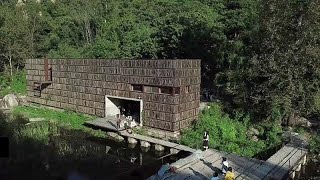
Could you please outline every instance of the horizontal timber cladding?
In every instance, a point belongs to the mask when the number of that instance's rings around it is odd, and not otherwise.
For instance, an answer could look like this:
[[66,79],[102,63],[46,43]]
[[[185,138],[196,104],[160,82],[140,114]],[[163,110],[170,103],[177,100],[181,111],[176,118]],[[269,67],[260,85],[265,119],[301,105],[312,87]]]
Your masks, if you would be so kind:
[[[150,127],[172,131],[178,131],[189,126],[191,122],[197,119],[199,114],[200,98],[200,79],[201,68],[200,60],[115,60],[93,59],[48,59],[49,66],[52,70],[52,81],[50,85],[41,91],[41,97],[34,97],[34,82],[41,82],[45,80],[45,76],[44,59],[28,59],[25,66],[26,72],[28,101],[49,106],[76,111],[101,117],[105,116],[105,95],[138,99],[142,99],[143,103],[144,117],[143,124]],[[152,86],[154,90],[151,91],[147,88]]]
[[148,121],[148,126],[150,127],[166,130],[173,131],[173,123],[171,122],[161,121],[161,120],[149,118]]
[[175,106],[174,110],[177,110],[173,112],[175,112],[175,113],[187,111],[187,110],[199,108],[200,104],[200,100],[196,100],[194,101],[193,101],[182,103],[178,105]]

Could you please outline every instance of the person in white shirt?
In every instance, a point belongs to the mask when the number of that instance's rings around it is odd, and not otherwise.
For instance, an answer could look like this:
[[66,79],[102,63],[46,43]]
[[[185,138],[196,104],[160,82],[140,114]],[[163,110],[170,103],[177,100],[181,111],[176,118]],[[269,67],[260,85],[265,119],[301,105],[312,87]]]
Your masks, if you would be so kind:
[[221,169],[223,174],[226,174],[227,170],[228,170],[229,164],[225,156],[224,158],[223,156],[222,161],[222,169]]
[[203,141],[203,148],[205,152],[208,148],[209,136],[207,131],[204,132]]

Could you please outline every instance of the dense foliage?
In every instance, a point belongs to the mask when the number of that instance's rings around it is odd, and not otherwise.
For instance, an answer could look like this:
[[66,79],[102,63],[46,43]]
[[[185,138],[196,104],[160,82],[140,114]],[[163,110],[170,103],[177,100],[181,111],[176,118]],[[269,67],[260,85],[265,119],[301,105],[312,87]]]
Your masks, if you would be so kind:
[[[231,118],[226,114],[222,112],[221,104],[213,103],[215,104],[211,104],[209,109],[204,111],[201,115],[200,121],[192,127],[182,132],[181,143],[197,148],[202,148],[203,138],[203,133],[206,129],[209,133],[210,140],[209,143],[209,147],[250,157],[257,156],[268,156],[268,154],[263,154],[269,149],[275,147],[281,143],[281,128],[279,124],[274,123],[266,124],[252,125],[248,116],[238,113],[234,119]],[[255,134],[251,131],[258,131],[259,134]],[[257,136],[256,140],[252,137]]]
[[250,114],[252,120],[260,121],[264,119],[271,120],[276,116],[279,120],[298,115],[309,117],[318,117],[319,113],[320,51],[319,47],[320,33],[319,1],[299,0],[286,1],[282,0],[271,0],[267,1],[255,0],[117,0],[92,0],[88,1],[78,0],[42,0],[40,4],[33,0],[23,1],[19,3],[15,0],[2,0],[0,4],[0,53],[1,71],[7,69],[12,75],[15,68],[22,68],[24,58],[40,58],[46,56],[56,58],[80,57],[91,58],[121,58],[125,59],[140,58],[202,58],[202,87],[210,89],[217,98],[221,99],[226,109],[234,116],[238,110]]
[[0,72],[0,97],[4,96],[10,93],[21,94],[26,94],[27,83],[25,71],[18,71],[11,76],[5,72]]

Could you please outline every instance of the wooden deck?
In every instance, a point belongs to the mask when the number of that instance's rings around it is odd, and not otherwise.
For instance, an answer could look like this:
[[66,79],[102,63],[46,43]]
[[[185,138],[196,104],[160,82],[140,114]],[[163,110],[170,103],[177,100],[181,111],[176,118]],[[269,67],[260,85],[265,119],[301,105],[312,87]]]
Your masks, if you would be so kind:
[[167,173],[161,178],[156,175],[149,178],[149,180],[155,180],[164,179],[169,180],[192,179],[210,179],[215,171],[220,172],[221,166],[222,157],[226,157],[229,161],[229,165],[233,168],[236,178],[237,179],[251,179],[255,180],[266,179],[287,179],[292,169],[293,169],[301,162],[302,158],[306,155],[307,151],[303,149],[292,146],[289,144],[282,148],[276,153],[266,161],[258,160],[258,159],[242,157],[237,155],[224,152],[216,150],[210,149],[205,152],[194,154],[184,159],[179,160],[171,165],[177,167],[178,169],[177,173]]
[[136,139],[141,141],[145,141],[150,143],[162,145],[162,146],[176,149],[189,152],[194,152],[197,150],[190,148],[190,147],[178,144],[166,141],[155,138],[150,137],[137,134],[130,134],[125,131],[120,131],[120,135],[127,137],[135,138]]
[[[170,165],[177,168],[177,173],[166,173],[162,178],[155,175],[149,178],[149,180],[157,180],[164,179],[169,180],[192,179],[210,179],[215,171],[220,172],[222,157],[226,157],[229,162],[229,166],[233,168],[237,180],[238,179],[250,179],[257,180],[264,179],[262,180],[275,179],[287,179],[303,160],[307,154],[307,150],[294,143],[289,143],[283,147],[266,161],[264,161],[252,158],[248,158],[212,149],[205,151],[196,150],[189,147],[174,143],[150,137],[137,134],[128,134],[123,128],[118,132],[121,136],[134,138],[141,141],[146,141],[150,143],[157,144],[167,147],[190,152],[193,154]],[[117,131],[115,118],[99,118],[95,120],[86,122],[89,125],[110,130]]]
[[86,121],[85,124],[88,125],[104,129],[114,131],[118,131],[121,136],[134,138],[141,141],[146,141],[153,144],[157,144],[161,145],[165,147],[173,148],[179,150],[190,152],[192,153],[196,151],[196,150],[186,146],[170,142],[162,140],[155,138],[150,137],[137,134],[130,134],[126,132],[124,128],[117,129],[116,126],[116,118],[109,117],[107,118],[98,118],[94,120],[90,121]]
[[117,129],[117,127],[116,123],[117,119],[113,117],[106,117],[104,118],[98,118],[94,120],[90,121],[86,121],[85,124],[86,125],[87,125],[100,128],[102,129],[114,131],[120,131],[124,130],[124,127],[122,127],[119,129]]

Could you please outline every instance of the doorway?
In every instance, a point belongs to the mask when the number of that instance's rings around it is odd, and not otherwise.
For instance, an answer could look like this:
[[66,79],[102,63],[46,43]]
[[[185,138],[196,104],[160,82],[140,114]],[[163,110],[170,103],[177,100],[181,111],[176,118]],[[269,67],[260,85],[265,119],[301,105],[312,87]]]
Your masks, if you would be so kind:
[[139,99],[130,98],[114,96],[106,95],[105,98],[105,116],[111,116],[116,117],[117,114],[125,115],[126,117],[131,116],[136,122],[138,124],[141,126],[142,126],[142,116],[143,104],[143,100]]

